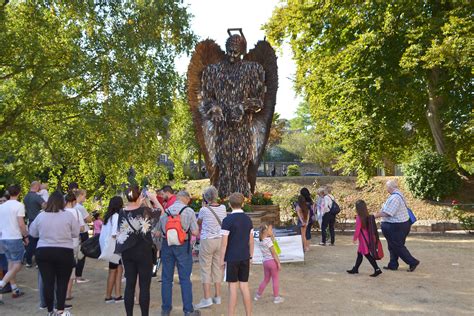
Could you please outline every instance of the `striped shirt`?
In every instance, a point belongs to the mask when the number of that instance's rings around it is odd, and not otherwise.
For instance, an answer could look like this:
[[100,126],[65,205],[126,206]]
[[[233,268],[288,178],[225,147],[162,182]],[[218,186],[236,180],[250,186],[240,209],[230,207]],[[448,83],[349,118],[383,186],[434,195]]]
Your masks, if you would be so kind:
[[[218,222],[216,218],[210,210],[206,207],[202,207],[199,212],[198,219],[201,219],[202,221],[201,239],[212,239],[221,237],[221,226]],[[222,222],[225,217],[227,216],[226,209],[225,205],[220,205],[216,207],[214,206],[210,206]]]
[[381,211],[390,216],[382,217],[382,222],[395,223],[403,223],[409,220],[409,217],[407,207],[406,208],[403,195],[400,191],[396,190],[390,196],[384,204]]

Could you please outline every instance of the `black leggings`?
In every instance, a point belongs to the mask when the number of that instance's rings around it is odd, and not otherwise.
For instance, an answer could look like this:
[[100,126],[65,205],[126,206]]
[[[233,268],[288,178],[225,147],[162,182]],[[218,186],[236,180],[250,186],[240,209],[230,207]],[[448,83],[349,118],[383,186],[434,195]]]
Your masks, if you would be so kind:
[[57,310],[64,310],[67,288],[68,283],[75,263],[74,258],[73,249],[68,248],[50,247],[41,247],[36,249],[36,259],[43,282],[43,291],[46,304],[49,312],[52,312],[54,307],[54,301],[55,283],[56,285]]
[[150,288],[153,268],[152,255],[152,250],[151,245],[144,241],[139,241],[136,245],[129,249],[125,250],[122,254],[122,259],[125,272],[126,282],[124,297],[125,308],[127,316],[133,315],[135,288],[138,276],[140,292],[139,295],[139,302],[142,316],[149,316],[150,294]]
[[[370,253],[369,253],[365,255],[366,259],[367,259],[374,269],[374,270],[378,270],[379,268],[376,262],[376,261]],[[356,264],[355,262],[354,270],[358,270],[358,269],[361,264],[363,260],[363,256],[359,251],[357,254]]]

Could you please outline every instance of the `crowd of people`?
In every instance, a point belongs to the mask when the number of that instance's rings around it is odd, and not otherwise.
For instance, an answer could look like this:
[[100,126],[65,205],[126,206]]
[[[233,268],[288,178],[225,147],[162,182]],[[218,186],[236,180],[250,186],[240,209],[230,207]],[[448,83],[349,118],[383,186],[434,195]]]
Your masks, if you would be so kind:
[[[11,293],[13,300],[25,294],[17,285],[16,277],[24,265],[28,268],[38,267],[39,309],[47,309],[48,315],[70,315],[73,284],[89,282],[82,276],[86,259],[80,248],[91,237],[96,238],[102,251],[100,258],[108,261],[109,268],[105,289],[105,303],[124,303],[126,315],[133,315],[134,304],[138,304],[142,315],[149,315],[151,281],[154,273],[161,265],[161,315],[170,315],[173,306],[172,293],[175,266],[178,273],[184,315],[200,315],[200,310],[222,302],[221,283],[227,281],[229,289],[228,315],[235,315],[238,293],[242,294],[246,315],[252,315],[252,296],[248,283],[254,247],[259,247],[262,257],[264,277],[253,297],[255,303],[261,298],[268,283],[272,281],[273,301],[276,305],[285,301],[280,295],[279,280],[281,265],[272,225],[263,223],[259,228],[257,244],[251,219],[243,212],[244,196],[240,193],[233,193],[227,198],[231,212],[227,212],[227,206],[220,203],[217,190],[211,186],[203,191],[203,204],[197,215],[190,206],[191,196],[185,191],[174,192],[169,185],[155,193],[132,185],[122,195],[111,198],[103,217],[97,211],[90,215],[83,204],[88,193],[72,182],[65,195],[57,190],[49,195],[46,187],[35,180],[20,203],[21,187],[14,185],[9,187],[0,207],[0,268],[1,272],[0,293]],[[355,203],[356,227],[353,241],[358,244],[356,263],[348,274],[357,274],[364,255],[374,269],[373,278],[383,273],[377,264],[372,242],[375,218],[382,218],[382,231],[387,241],[391,259],[385,269],[397,271],[399,258],[409,265],[408,271],[413,272],[420,262],[411,255],[404,243],[411,226],[405,199],[394,180],[386,183],[389,197],[380,211],[371,216],[364,201],[360,200]],[[334,223],[339,208],[329,186],[318,189],[315,202],[308,188],[302,188],[295,206],[298,225],[301,229],[302,249],[309,252],[312,225],[319,223],[321,230],[321,247],[326,245],[328,230],[330,245],[335,246]],[[200,240],[199,261],[203,298],[194,306],[191,278],[193,264],[192,247],[197,236]],[[122,279],[124,273],[125,288],[122,296]]]

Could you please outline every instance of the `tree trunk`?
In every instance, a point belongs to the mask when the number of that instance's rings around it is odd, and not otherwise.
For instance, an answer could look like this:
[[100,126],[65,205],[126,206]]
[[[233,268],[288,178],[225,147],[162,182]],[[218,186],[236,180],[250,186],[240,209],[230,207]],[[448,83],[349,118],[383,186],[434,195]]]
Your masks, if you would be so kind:
[[[446,147],[444,138],[442,128],[441,122],[439,116],[439,110],[443,103],[443,98],[439,95],[437,90],[439,81],[440,73],[440,68],[432,68],[428,73],[428,97],[429,95],[428,105],[426,113],[427,120],[429,124],[430,128],[436,147],[438,153],[446,156]],[[448,156],[449,159],[453,158]]]

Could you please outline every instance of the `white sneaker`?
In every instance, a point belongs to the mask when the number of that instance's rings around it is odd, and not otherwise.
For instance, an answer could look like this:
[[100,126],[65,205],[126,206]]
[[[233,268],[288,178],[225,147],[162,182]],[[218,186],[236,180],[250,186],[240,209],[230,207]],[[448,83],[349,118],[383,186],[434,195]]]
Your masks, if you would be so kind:
[[198,304],[194,305],[195,310],[196,309],[200,309],[208,307],[212,305],[213,305],[213,301],[210,297],[209,299],[202,299]]
[[221,303],[221,297],[219,296],[217,297],[213,297],[212,300],[213,304],[220,305]]
[[257,292],[254,297],[254,300],[257,301],[261,298],[261,294],[260,296]]
[[89,282],[89,280],[81,277],[82,278],[76,278],[76,283],[80,284]]
[[278,304],[284,302],[284,298],[280,296],[278,296],[274,298],[273,302],[276,304]]

